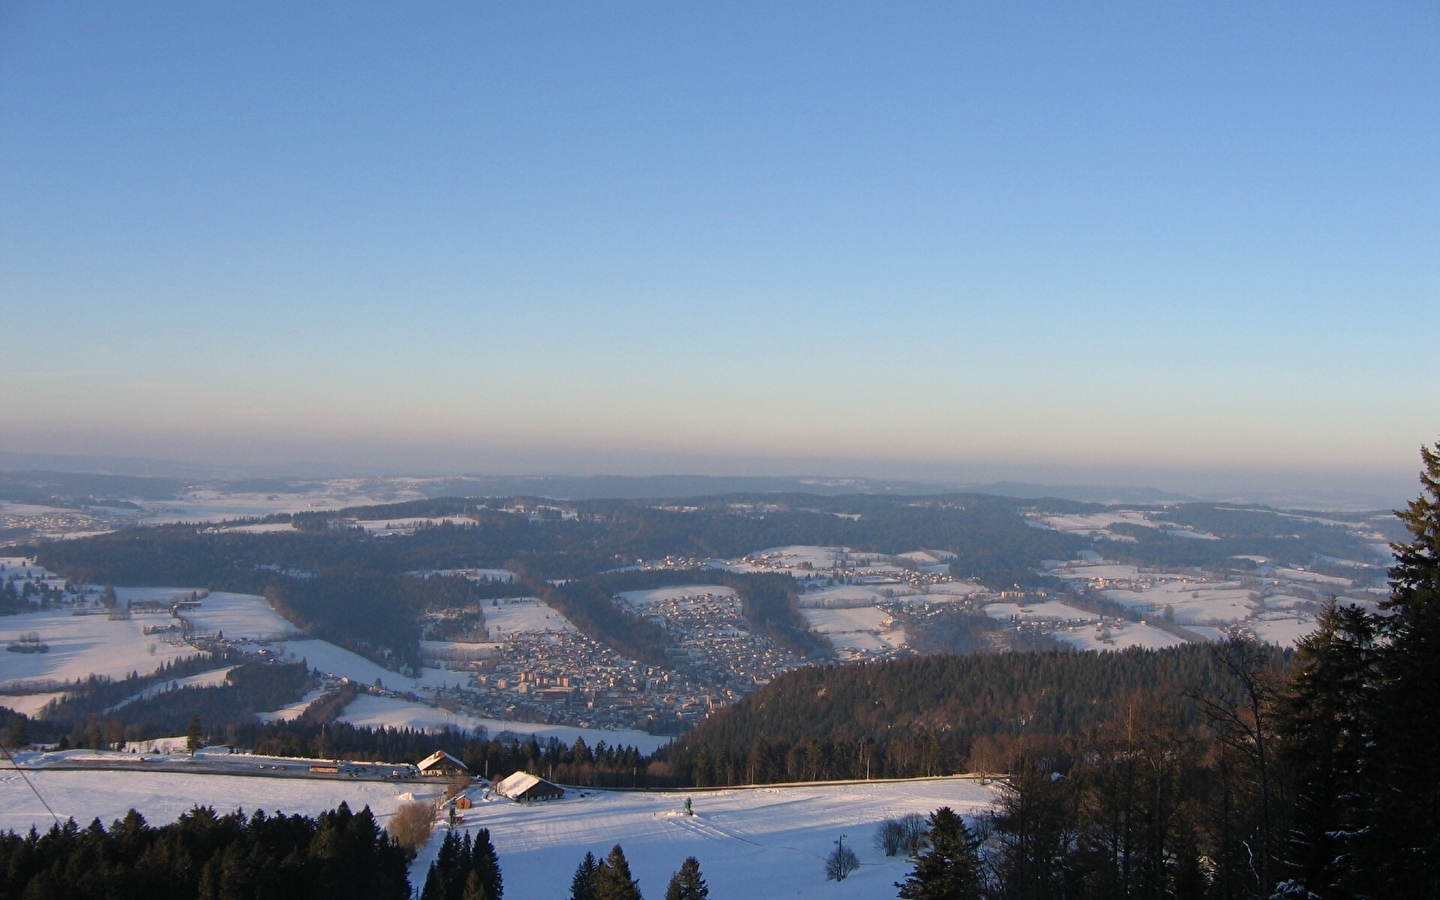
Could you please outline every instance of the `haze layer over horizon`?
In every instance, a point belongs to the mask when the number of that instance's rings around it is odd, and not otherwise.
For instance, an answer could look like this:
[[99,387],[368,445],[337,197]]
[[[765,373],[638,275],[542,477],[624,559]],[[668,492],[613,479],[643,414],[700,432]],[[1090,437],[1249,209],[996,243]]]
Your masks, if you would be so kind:
[[1440,323],[1440,93],[1440,13],[1425,4],[1034,7],[1021,10],[880,6],[674,8],[658,5],[522,7],[140,3],[105,7],[9,7],[0,25],[0,308],[8,335],[0,363],[0,450],[255,463],[311,459],[393,471],[758,474],[807,472],[894,478],[1117,483],[1185,490],[1183,478],[1413,484],[1416,448],[1440,435],[1434,336]]

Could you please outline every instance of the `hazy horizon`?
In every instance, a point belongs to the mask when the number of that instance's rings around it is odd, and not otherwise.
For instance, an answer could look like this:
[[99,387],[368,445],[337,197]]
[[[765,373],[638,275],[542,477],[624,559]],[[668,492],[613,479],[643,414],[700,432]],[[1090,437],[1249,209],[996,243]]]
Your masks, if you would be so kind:
[[1405,3],[984,8],[846,3],[822,7],[520,6],[151,4],[9,7],[0,18],[0,310],[8,335],[0,361],[0,451],[136,457],[271,468],[308,461],[372,471],[510,474],[784,474],[1142,486],[1189,493],[1326,491],[1411,496],[1420,446],[1440,438],[1440,371],[1431,345],[1440,322],[1440,10]]
[[[666,460],[649,457],[618,459],[583,455],[584,467],[556,462],[548,468],[537,464],[536,458],[477,458],[471,465],[417,464],[410,458],[387,463],[359,463],[337,460],[270,458],[220,460],[9,452],[0,450],[0,471],[51,471],[207,479],[262,477],[299,479],[404,478],[544,479],[554,481],[621,479],[639,482],[671,480],[699,482],[688,494],[736,490],[723,484],[726,479],[864,481],[879,485],[904,486],[909,492],[996,488],[1054,487],[1065,492],[1117,490],[1116,498],[1086,497],[1132,503],[1140,492],[1158,491],[1172,499],[1229,500],[1301,507],[1343,509],[1400,507],[1415,494],[1416,474],[1403,472],[1392,476],[1357,473],[1276,471],[1209,471],[1170,469],[1116,469],[1003,466],[917,467],[882,461],[846,460]],[[702,483],[706,478],[723,483],[711,490]]]

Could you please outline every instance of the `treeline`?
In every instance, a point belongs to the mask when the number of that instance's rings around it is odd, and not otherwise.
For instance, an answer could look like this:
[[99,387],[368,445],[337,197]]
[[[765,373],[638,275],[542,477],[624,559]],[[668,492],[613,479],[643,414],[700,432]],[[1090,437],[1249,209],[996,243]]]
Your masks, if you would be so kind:
[[[133,678],[115,683],[96,678],[62,700],[52,701],[30,725],[30,740],[56,739],[61,748],[117,749],[124,743],[174,735],[183,731],[194,716],[212,727],[254,722],[256,712],[276,709],[297,699],[318,682],[302,663],[244,662],[229,670],[222,685],[165,689],[166,681],[179,677],[172,668],[168,678]],[[149,695],[97,710],[98,701],[118,695],[126,700],[148,687],[160,688]]]
[[410,900],[406,853],[378,825],[368,806],[355,814],[345,803],[316,817],[233,813],[218,815],[209,807],[196,807],[174,823],[152,828],[135,810],[105,829],[97,819],[81,830],[73,819],[42,834],[32,828],[28,835],[0,834],[0,897],[49,898],[154,898],[158,900],[271,900],[278,897],[302,897],[322,900]]
[[675,787],[683,784],[662,765],[655,768],[651,759],[632,746],[612,745],[601,740],[590,746],[582,737],[568,744],[555,739],[503,740],[451,729],[436,732],[408,729],[361,727],[339,722],[322,725],[316,722],[294,721],[286,723],[245,723],[209,728],[205,733],[206,741],[253,749],[256,754],[308,758],[417,763],[437,750],[443,750],[459,759],[477,776],[500,779],[518,770],[540,773],[564,784],[604,787]]
[[[1186,645],[1159,651],[1134,649],[1116,653],[1039,652],[925,657],[872,664],[808,668],[786,673],[733,706],[715,713],[658,754],[677,778],[700,785],[946,774],[983,768],[999,772],[1012,744],[1063,739],[1115,718],[1136,695],[1177,697],[1177,713],[1188,725],[1200,721],[1200,703],[1190,698],[1213,694],[1230,681],[1228,668],[1211,645]],[[1267,672],[1278,675],[1286,666],[1287,655],[1276,647],[1257,650]]]

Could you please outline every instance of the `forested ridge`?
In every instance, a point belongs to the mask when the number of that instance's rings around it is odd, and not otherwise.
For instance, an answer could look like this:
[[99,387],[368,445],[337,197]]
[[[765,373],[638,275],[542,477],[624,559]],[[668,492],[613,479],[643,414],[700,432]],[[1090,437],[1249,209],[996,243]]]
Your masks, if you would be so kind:
[[[1115,719],[1138,697],[1168,697],[1179,720],[1192,726],[1201,716],[1196,696],[1215,693],[1231,676],[1223,660],[1210,645],[1186,645],[1162,651],[1134,650],[1102,654],[1065,651],[933,656],[860,665],[813,667],[786,673],[755,693],[708,717],[660,754],[675,766],[677,773],[700,784],[927,775],[1003,767],[1008,747],[1026,738],[1030,743],[1061,740]],[[1260,651],[1265,670],[1277,678],[1286,668],[1288,654],[1275,647]]]

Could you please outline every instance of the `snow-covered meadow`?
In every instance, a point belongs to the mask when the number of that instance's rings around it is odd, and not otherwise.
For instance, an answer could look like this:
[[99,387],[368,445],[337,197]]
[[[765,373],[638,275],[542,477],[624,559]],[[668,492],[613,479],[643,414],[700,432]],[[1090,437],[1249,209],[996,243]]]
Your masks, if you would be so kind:
[[[196,805],[213,806],[219,813],[241,808],[249,812],[260,809],[270,812],[314,814],[336,807],[342,800],[356,810],[368,804],[383,825],[415,787],[394,782],[195,774],[143,771],[137,763],[134,770],[30,770],[25,773],[61,820],[72,817],[83,825],[98,817],[107,826],[134,807],[152,824],[168,823]],[[12,768],[0,768],[0,830],[27,831],[32,825],[43,831],[54,821],[19,773]]]
[[337,720],[362,726],[406,728],[436,730],[447,727],[462,730],[484,729],[489,737],[508,735],[523,739],[533,736],[542,741],[553,737],[566,744],[573,744],[576,738],[583,737],[590,746],[601,740],[612,746],[633,746],[647,755],[670,741],[670,737],[653,735],[637,730],[602,730],[541,723],[512,722],[448,711],[444,709],[394,698],[362,694],[348,705]]
[[[903,879],[909,868],[903,856],[887,858],[872,846],[875,829],[883,819],[911,813],[926,815],[944,804],[970,817],[985,812],[995,799],[994,788],[963,777],[907,781],[801,785],[670,793],[570,792],[565,800],[527,805],[500,799],[481,800],[464,814],[464,829],[488,828],[498,853],[508,900],[550,900],[567,895],[571,876],[587,850],[599,858],[620,843],[644,894],[660,897],[671,875],[688,855],[697,857],[713,897],[787,897],[868,898],[894,895],[893,883]],[[841,836],[863,865],[844,882],[826,882],[823,861]],[[420,884],[438,846],[438,835],[412,867],[412,883]],[[685,799],[691,800],[694,816],[682,815]]]

